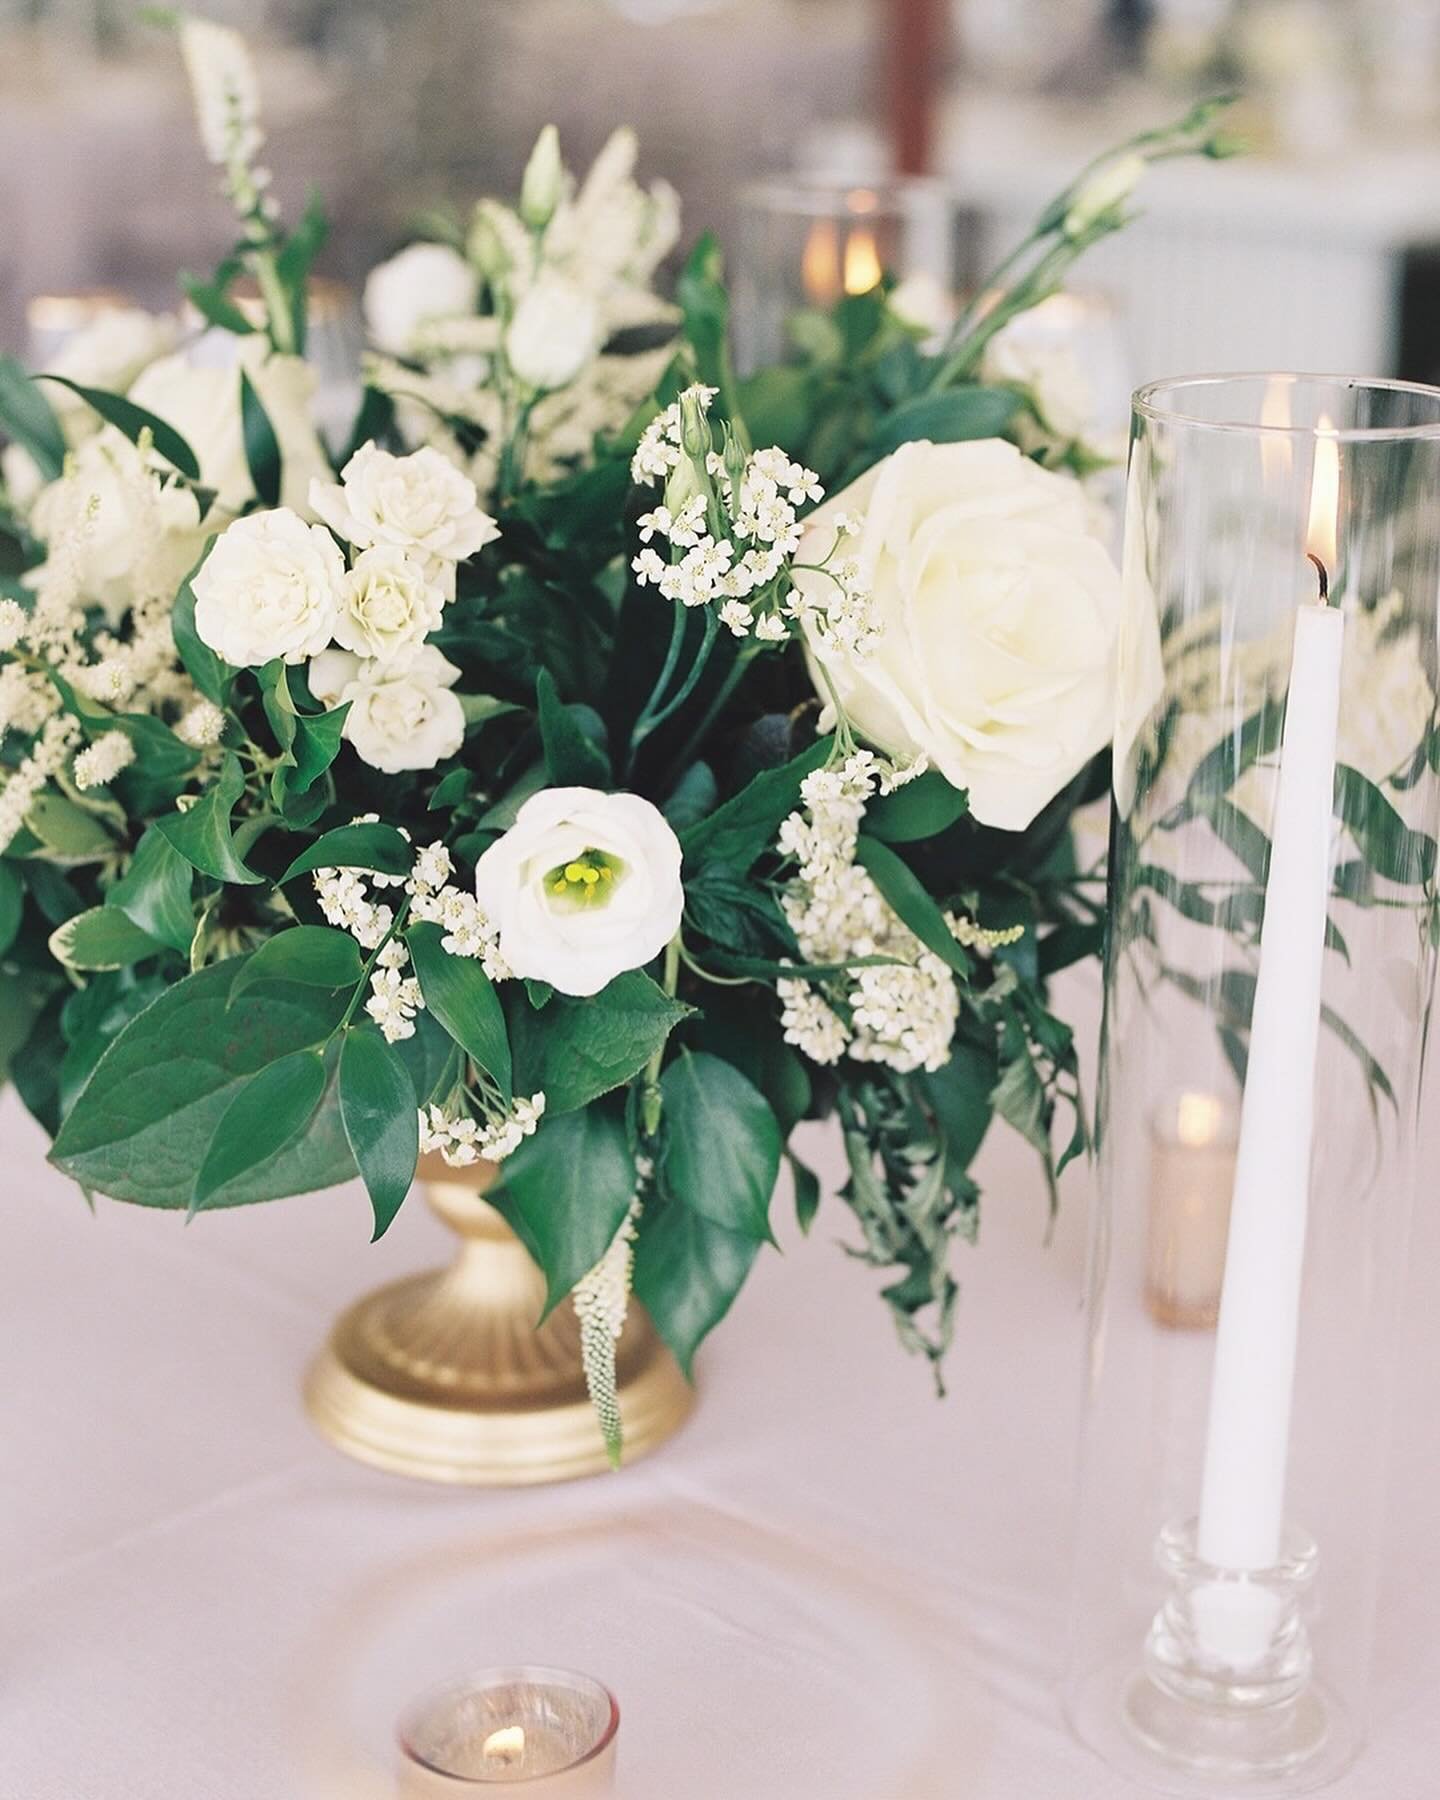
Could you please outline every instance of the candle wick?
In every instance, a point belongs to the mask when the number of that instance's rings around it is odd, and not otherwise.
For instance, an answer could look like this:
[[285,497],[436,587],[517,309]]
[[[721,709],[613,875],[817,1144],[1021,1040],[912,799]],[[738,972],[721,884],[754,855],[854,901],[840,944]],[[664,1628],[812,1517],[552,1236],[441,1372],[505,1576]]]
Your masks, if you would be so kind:
[[1319,556],[1312,552],[1306,552],[1307,559],[1314,565],[1318,575],[1319,603],[1323,606],[1330,603],[1328,570]]

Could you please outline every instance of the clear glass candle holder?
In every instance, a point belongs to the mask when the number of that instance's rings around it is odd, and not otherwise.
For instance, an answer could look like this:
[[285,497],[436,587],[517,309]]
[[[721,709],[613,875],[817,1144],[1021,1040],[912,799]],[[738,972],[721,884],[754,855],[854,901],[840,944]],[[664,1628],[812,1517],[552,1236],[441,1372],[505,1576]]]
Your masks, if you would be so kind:
[[754,183],[741,192],[731,271],[733,351],[741,375],[784,360],[793,348],[791,321],[805,310],[829,311],[840,299],[870,293],[886,274],[921,286],[940,315],[953,302],[956,289],[954,211],[944,184],[920,177],[844,183],[797,175]]
[[1437,605],[1440,601],[1440,390],[1325,377],[1244,375],[1159,383],[1136,395],[1128,476],[1099,1127],[1102,1197],[1092,1226],[1085,1423],[1078,1493],[1069,1710],[1078,1732],[1124,1773],[1168,1792],[1294,1792],[1334,1778],[1362,1737],[1380,1563],[1379,1527],[1397,1319],[1415,1177],[1417,1111],[1437,940],[1440,731],[1437,727]]
[[488,1788],[522,1791],[527,1800],[588,1800],[613,1794],[620,1709],[604,1685],[583,1674],[545,1667],[515,1666],[484,1670],[423,1697],[400,1723],[401,1800],[430,1800]]

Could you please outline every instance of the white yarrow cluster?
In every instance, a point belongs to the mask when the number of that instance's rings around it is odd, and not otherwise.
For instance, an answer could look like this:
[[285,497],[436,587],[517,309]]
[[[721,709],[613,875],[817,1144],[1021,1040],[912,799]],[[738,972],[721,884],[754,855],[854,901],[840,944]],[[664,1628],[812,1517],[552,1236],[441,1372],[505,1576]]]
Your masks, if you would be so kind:
[[920,773],[923,764],[894,770],[867,749],[854,752],[841,767],[812,772],[801,784],[802,807],[783,821],[777,845],[798,867],[780,900],[806,963],[828,965],[872,957],[892,958],[887,964],[850,969],[833,977],[787,978],[778,983],[785,1037],[818,1063],[832,1064],[847,1054],[858,1061],[880,1062],[901,1072],[939,1069],[948,1059],[959,1012],[959,996],[952,970],[904,926],[855,857],[858,832],[868,798]]
[[545,1110],[545,1094],[541,1091],[527,1098],[517,1097],[508,1113],[479,1121],[468,1112],[451,1113],[433,1103],[420,1110],[420,1152],[438,1153],[449,1166],[466,1167],[479,1161],[500,1162],[513,1153],[527,1137],[533,1134]]

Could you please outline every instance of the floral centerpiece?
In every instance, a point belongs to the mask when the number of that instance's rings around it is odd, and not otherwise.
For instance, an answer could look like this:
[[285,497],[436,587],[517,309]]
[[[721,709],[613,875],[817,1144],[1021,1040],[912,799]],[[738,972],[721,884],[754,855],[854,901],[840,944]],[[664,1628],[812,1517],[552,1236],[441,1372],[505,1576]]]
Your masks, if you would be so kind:
[[409,1190],[420,1151],[503,1166],[496,1201],[544,1270],[552,1298],[576,1295],[592,1389],[601,1398],[631,1283],[683,1365],[726,1312],[765,1242],[782,1161],[808,1228],[819,1185],[787,1146],[800,1120],[838,1114],[851,1170],[845,1193],[906,1341],[938,1362],[952,1331],[952,1244],[977,1228],[973,1156],[996,1114],[1050,1159],[1057,1106],[1074,1114],[1061,1164],[1086,1142],[1072,1033],[1047,1004],[1050,977],[1100,947],[1097,870],[1076,865],[1069,823],[1107,785],[1122,590],[1086,485],[1092,447],[1056,432],[1045,381],[1004,336],[1088,245],[1120,227],[1146,162],[1180,152],[1226,153],[1209,106],[1098,161],[1047,211],[988,297],[933,342],[879,286],[797,329],[797,360],[740,382],[730,368],[720,253],[702,241],[663,300],[655,283],[680,229],[673,193],[634,180],[634,139],[619,132],[578,184],[542,132],[514,208],[487,200],[375,271],[365,292],[372,347],[353,442],[332,455],[310,419],[306,279],[325,232],[318,210],[287,230],[269,198],[255,80],[241,40],[208,22],[178,22],[204,143],[241,222],[238,243],[211,280],[185,282],[205,329],[203,356],[170,319],[112,315],[34,376],[0,363],[5,485],[0,527],[0,937],[4,1054],[20,1096],[55,1139],[51,1159],[89,1192],[188,1214],[363,1180],[380,1236]]

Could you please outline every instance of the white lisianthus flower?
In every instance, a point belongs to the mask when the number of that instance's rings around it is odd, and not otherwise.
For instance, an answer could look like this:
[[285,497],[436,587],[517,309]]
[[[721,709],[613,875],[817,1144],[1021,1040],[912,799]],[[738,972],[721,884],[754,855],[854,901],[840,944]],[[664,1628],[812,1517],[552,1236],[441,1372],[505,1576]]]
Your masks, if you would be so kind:
[[[1119,572],[1092,530],[1092,512],[1076,479],[1046,471],[1000,439],[948,444],[908,443],[810,516],[792,577],[801,595],[808,653],[822,701],[831,696],[815,665],[822,666],[851,724],[877,747],[905,758],[925,754],[955,787],[968,791],[971,814],[982,824],[1018,831],[1109,741],[1114,717],[1114,656],[1121,606]],[[833,582],[799,565],[822,562],[835,543],[837,516],[858,515],[862,529],[852,551],[871,601],[875,633],[863,658],[814,627]]]
[[193,582],[196,631],[202,641],[231,665],[258,667],[278,656],[293,664],[314,655],[330,642],[344,588],[346,571],[343,557],[328,532],[284,508],[253,514],[234,522],[220,535]]
[[340,485],[315,480],[310,489],[310,507],[344,540],[359,549],[391,544],[449,564],[463,561],[500,535],[497,524],[479,505],[476,486],[436,449],[426,446],[403,456],[384,451],[372,442],[361,447],[343,469]]
[[439,243],[421,242],[410,245],[371,271],[364,285],[363,310],[370,337],[378,348],[396,356],[407,356],[415,350],[424,326],[434,321],[475,314],[479,280],[473,267],[455,249]]
[[1146,172],[1146,161],[1139,153],[1130,152],[1109,160],[1080,183],[1070,198],[1063,225],[1065,235],[1072,238],[1079,237],[1104,214],[1121,205],[1131,196]]
[[359,553],[345,581],[333,632],[335,643],[364,657],[392,663],[415,650],[440,623],[446,598],[426,566],[406,550],[383,544]]
[[36,536],[49,545],[65,541],[80,599],[99,605],[113,629],[136,598],[137,548],[152,530],[156,533],[148,575],[156,586],[172,593],[198,556],[202,543],[198,502],[189,488],[163,484],[131,442],[120,431],[107,427],[100,435],[86,440],[68,457],[64,474],[37,494],[29,521]]
[[237,513],[256,496],[245,448],[241,404],[241,371],[245,371],[274,429],[281,455],[281,503],[297,513],[308,514],[307,497],[312,480],[330,475],[330,463],[310,414],[318,377],[302,358],[269,353],[259,333],[239,340],[236,350],[237,362],[224,367],[198,366],[182,354],[165,357],[146,367],[129,392],[133,400],[174,427],[190,445],[200,465],[201,483],[216,490],[220,508]]
[[600,347],[602,324],[600,309],[595,300],[573,281],[545,271],[521,298],[505,336],[505,350],[513,373],[526,385],[542,392],[567,387],[595,357]]
[[464,710],[451,689],[461,672],[432,645],[424,645],[400,667],[361,659],[343,650],[326,650],[311,661],[308,674],[312,693],[328,707],[348,702],[350,706],[342,733],[363,761],[387,773],[430,768],[460,750],[465,732]]
[[516,976],[545,981],[574,997],[595,994],[620,973],[643,966],[661,951],[677,931],[684,905],[679,841],[659,810],[640,796],[578,787],[540,790],[522,805],[510,830],[480,857],[475,874],[478,904],[497,929],[499,951]]

